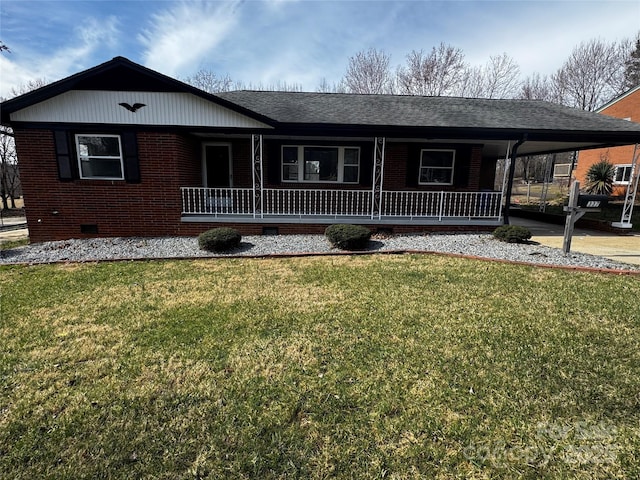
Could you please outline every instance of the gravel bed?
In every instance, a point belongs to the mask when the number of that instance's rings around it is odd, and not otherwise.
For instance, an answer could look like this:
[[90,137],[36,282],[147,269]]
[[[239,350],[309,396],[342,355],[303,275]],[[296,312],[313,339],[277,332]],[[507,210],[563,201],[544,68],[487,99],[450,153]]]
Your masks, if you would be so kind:
[[[0,264],[66,262],[108,260],[226,256],[259,256],[276,254],[327,253],[342,251],[331,247],[324,235],[281,235],[277,236],[244,236],[240,248],[225,254],[213,254],[199,249],[196,237],[134,238],[103,238],[49,242],[25,246],[0,252]],[[571,253],[566,256],[558,249],[536,244],[509,244],[498,241],[488,234],[432,234],[428,235],[406,235],[374,236],[369,244],[368,251],[398,251],[413,250],[459,254],[537,264],[624,270],[640,270],[639,266],[616,262],[602,257],[579,253]]]

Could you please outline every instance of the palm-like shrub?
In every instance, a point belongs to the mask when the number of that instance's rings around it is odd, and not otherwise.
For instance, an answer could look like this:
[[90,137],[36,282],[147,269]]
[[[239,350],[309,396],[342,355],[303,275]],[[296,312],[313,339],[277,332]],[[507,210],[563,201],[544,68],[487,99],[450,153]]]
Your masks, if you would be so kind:
[[587,193],[610,196],[613,191],[613,183],[615,171],[615,167],[606,160],[602,160],[592,165],[587,172],[586,177],[587,182],[585,188]]

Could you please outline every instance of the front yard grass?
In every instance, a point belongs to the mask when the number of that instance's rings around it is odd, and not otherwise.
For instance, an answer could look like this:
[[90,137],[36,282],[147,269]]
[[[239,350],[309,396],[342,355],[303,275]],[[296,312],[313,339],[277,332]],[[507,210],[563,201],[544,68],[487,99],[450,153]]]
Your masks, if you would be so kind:
[[434,256],[376,256],[281,259],[235,259],[0,267],[0,478],[143,478],[166,479],[229,478],[640,478],[640,279],[633,277],[570,272]]
[[27,245],[29,244],[29,240],[30,239],[26,238],[25,239],[11,240],[0,240],[0,251],[3,250],[7,250]]

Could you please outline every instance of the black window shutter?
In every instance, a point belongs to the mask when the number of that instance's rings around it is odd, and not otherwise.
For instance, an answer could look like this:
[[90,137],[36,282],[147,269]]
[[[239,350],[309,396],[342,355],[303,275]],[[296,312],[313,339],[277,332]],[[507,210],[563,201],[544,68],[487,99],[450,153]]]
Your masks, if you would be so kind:
[[456,149],[455,156],[453,178],[453,186],[459,188],[466,188],[469,183],[470,166],[471,156],[471,149],[464,147]]
[[59,179],[62,181],[71,181],[74,177],[74,170],[72,162],[72,151],[70,147],[69,134],[66,130],[56,130],[54,133],[56,156]]
[[124,175],[125,179],[128,183],[140,183],[140,171],[138,154],[137,137],[136,132],[125,132],[121,135],[123,151]]
[[360,182],[359,182],[361,186],[372,186],[373,168],[373,144],[367,144],[361,145],[360,156]]
[[265,150],[267,154],[266,162],[263,161],[263,168],[266,167],[267,173],[266,177],[270,185],[280,185],[281,181],[281,142],[271,142],[267,143],[267,147]]
[[421,149],[419,145],[414,144],[410,144],[407,149],[406,178],[406,187],[416,187],[419,185],[420,161]]

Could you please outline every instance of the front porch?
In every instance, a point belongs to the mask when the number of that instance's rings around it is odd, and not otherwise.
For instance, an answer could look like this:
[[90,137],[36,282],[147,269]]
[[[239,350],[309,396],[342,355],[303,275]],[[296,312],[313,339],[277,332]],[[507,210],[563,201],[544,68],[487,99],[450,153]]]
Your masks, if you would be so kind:
[[502,192],[406,191],[390,191],[319,189],[300,189],[264,188],[261,192],[250,188],[223,188],[181,187],[182,222],[192,222],[227,223],[231,222],[252,223],[298,223],[321,224],[344,223],[372,223],[384,225],[404,224],[421,225],[454,225],[485,226],[500,225],[502,213]]

